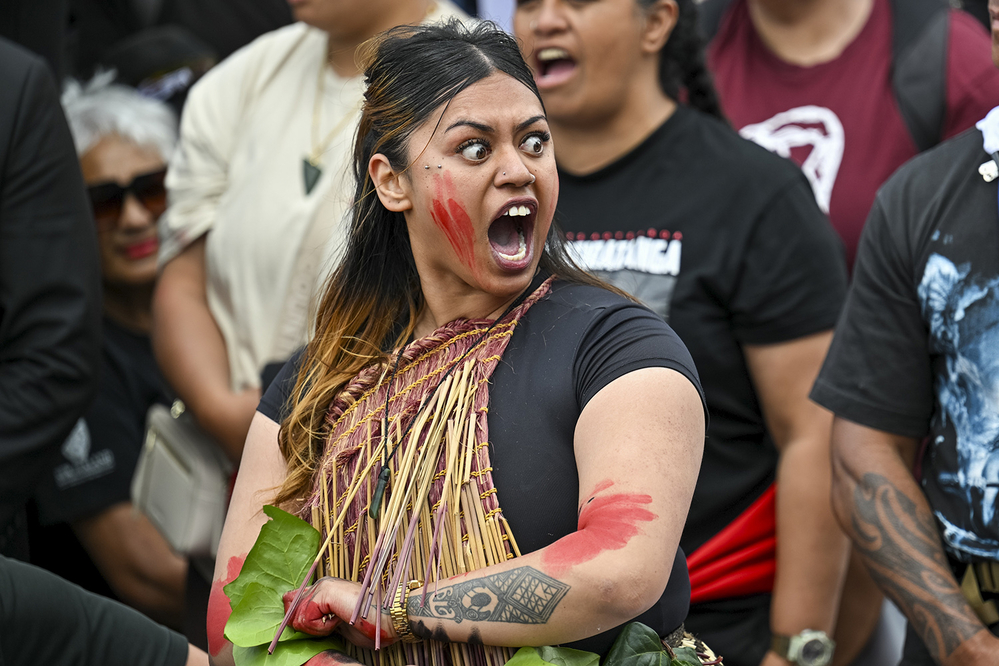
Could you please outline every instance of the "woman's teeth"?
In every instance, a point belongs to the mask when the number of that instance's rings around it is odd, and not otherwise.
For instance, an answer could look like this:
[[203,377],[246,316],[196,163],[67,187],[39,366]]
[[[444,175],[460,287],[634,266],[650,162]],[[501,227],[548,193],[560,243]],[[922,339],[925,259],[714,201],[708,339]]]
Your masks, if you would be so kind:
[[565,50],[560,48],[551,47],[540,50],[537,57],[540,62],[547,62],[562,59],[569,59],[570,57],[569,53]]
[[521,216],[526,216],[530,214],[530,210],[525,206],[513,206],[504,214],[512,217]]

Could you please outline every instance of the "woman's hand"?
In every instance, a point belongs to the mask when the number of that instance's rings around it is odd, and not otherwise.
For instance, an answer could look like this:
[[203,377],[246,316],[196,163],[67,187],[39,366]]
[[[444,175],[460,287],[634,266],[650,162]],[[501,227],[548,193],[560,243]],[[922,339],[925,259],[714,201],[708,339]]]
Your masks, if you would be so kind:
[[[329,577],[325,577],[306,589],[290,620],[290,626],[296,630],[316,636],[325,636],[337,631],[346,639],[358,647],[370,649],[374,648],[376,627],[375,618],[379,610],[372,605],[353,625],[349,624],[362,589],[359,583]],[[398,639],[388,612],[381,612],[378,629],[381,635],[380,644],[382,648],[393,643]],[[291,590],[283,596],[286,613],[294,599],[297,590]]]

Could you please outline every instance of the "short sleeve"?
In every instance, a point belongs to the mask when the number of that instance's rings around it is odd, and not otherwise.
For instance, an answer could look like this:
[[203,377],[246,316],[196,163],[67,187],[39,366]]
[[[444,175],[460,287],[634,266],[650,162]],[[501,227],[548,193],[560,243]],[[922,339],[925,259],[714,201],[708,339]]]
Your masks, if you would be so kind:
[[275,422],[280,424],[289,414],[289,400],[295,386],[300,366],[306,350],[303,348],[296,352],[283,366],[265,392],[258,406],[257,411]]
[[962,11],[952,9],[948,47],[947,84],[947,102],[943,140],[952,137],[970,128],[987,114],[999,101],[999,72],[991,60],[991,40],[989,34],[973,17]]
[[847,289],[847,274],[842,244],[826,217],[817,206],[812,191],[803,175],[797,174],[794,181],[776,194],[760,215],[743,253],[740,272],[736,277],[736,286],[729,305],[735,337],[743,344],[771,344],[783,342],[834,328]]
[[696,388],[707,413],[703,392],[693,361],[686,347],[672,329],[659,317],[642,306],[630,304],[608,308],[590,325],[577,350],[574,372],[578,404],[581,410],[595,394],[614,380],[630,372],[647,367],[663,367],[672,369],[687,377]]
[[932,374],[927,335],[913,281],[911,259],[892,235],[892,227],[901,226],[901,220],[891,219],[879,194],[862,234],[853,282],[829,352],[811,395],[813,400],[842,417],[868,427],[904,436],[921,437],[927,432],[933,407]]

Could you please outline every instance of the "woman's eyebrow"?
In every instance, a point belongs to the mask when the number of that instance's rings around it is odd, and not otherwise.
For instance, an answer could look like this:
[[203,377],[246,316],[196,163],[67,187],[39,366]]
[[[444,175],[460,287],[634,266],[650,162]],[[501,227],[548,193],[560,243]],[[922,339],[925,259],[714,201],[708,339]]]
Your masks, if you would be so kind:
[[524,130],[535,123],[543,120],[547,120],[545,115],[537,115],[522,122],[515,127],[517,132]]
[[463,119],[459,119],[449,126],[445,131],[446,133],[457,127],[466,126],[471,127],[485,133],[492,133],[496,130],[490,126],[470,120]]
[[[459,119],[446,128],[444,134],[456,128],[464,126],[471,127],[484,133],[495,133],[496,129],[491,126],[471,120],[465,119]],[[542,114],[530,118],[516,125],[515,131],[519,132],[534,124],[539,121],[546,120],[546,116]]]

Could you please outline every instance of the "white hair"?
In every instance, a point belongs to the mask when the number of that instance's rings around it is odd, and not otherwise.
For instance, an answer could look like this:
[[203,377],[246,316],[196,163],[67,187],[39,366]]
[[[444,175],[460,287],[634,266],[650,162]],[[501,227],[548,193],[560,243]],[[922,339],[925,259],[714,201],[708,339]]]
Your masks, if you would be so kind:
[[138,146],[153,148],[165,162],[169,161],[178,141],[177,119],[171,108],[163,102],[143,96],[134,89],[112,83],[116,72],[100,72],[84,85],[74,80],[67,80],[61,99],[78,155],[82,156],[104,137],[114,135]]

